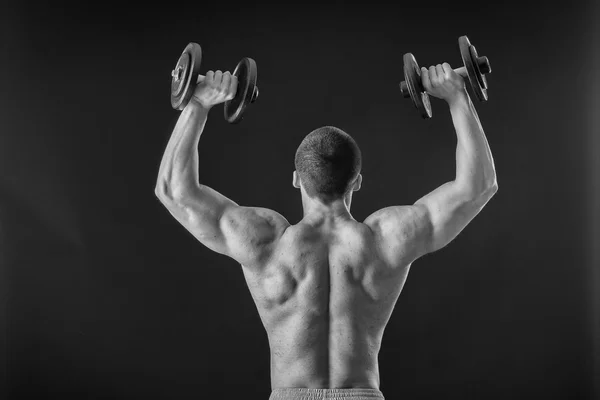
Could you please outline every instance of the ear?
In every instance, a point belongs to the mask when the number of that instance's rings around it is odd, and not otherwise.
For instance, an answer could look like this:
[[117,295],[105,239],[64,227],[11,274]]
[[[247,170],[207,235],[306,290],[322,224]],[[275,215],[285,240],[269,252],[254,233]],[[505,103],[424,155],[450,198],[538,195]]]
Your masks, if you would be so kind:
[[298,173],[297,175],[297,171],[294,171],[293,174],[293,186],[296,188],[300,189],[300,179]]
[[353,186],[353,191],[357,191],[361,189],[362,183],[362,176],[363,175],[359,174]]

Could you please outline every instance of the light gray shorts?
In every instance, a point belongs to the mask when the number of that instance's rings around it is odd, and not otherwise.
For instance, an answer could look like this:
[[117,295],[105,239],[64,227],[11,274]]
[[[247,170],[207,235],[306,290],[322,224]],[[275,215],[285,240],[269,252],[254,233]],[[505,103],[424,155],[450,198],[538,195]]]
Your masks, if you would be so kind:
[[384,397],[381,391],[376,389],[360,388],[336,389],[293,388],[278,388],[272,390],[269,400],[376,400],[384,400]]

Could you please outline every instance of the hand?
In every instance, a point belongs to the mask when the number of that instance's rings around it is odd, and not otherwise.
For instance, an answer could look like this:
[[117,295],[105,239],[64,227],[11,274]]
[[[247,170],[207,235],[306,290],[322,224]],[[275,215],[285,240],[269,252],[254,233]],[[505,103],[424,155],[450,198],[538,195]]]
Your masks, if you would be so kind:
[[448,63],[443,63],[436,66],[432,66],[428,69],[423,67],[421,69],[421,74],[423,86],[428,94],[438,98],[443,99],[450,103],[452,101],[458,96],[465,94],[465,83],[463,78],[454,71]]
[[217,72],[208,71],[205,77],[199,77],[192,99],[193,100],[201,104],[204,108],[209,109],[213,106],[224,102],[233,99],[237,90],[237,77],[233,76],[228,71],[224,73],[218,70]]

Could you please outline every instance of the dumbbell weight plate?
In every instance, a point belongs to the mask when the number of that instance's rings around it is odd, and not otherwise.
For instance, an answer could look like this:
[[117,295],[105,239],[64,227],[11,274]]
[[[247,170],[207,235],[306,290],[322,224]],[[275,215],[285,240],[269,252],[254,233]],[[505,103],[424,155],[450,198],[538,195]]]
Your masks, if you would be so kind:
[[249,104],[254,102],[258,95],[258,88],[256,87],[257,77],[257,68],[256,63],[252,58],[244,57],[237,65],[233,73],[238,79],[238,84],[235,98],[224,103],[224,115],[226,120],[230,123],[237,123],[242,119],[244,111]]
[[411,97],[413,103],[423,118],[432,118],[432,110],[428,94],[426,92],[423,87],[420,68],[416,61],[415,56],[411,53],[406,53],[403,57],[405,82]]
[[479,57],[475,48],[470,42],[466,35],[459,38],[459,47],[462,60],[466,68],[470,85],[476,97],[481,101],[488,101],[487,90],[487,81],[483,73],[480,68],[478,60]]
[[201,47],[196,43],[189,43],[182,53],[175,68],[172,72],[171,95],[171,104],[174,109],[183,110],[190,100],[196,86],[197,80],[199,75],[202,55]]

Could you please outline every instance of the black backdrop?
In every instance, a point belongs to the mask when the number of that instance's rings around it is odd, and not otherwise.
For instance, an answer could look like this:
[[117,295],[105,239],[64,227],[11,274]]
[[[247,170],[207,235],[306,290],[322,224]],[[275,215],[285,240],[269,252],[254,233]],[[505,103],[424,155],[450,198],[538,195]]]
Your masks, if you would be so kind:
[[3,10],[1,29],[0,241],[3,338],[1,358],[5,360],[1,382],[8,399],[38,398],[117,399],[146,398],[231,398],[266,399],[270,392],[268,342],[238,264],[205,248],[173,220],[153,195],[160,158],[178,115],[169,105],[170,72],[184,46],[192,40],[203,45],[203,70],[232,69],[243,55],[258,60],[260,97],[237,127],[223,122],[221,106],[213,109],[200,144],[200,180],[243,205],[270,207],[296,223],[301,217],[300,195],[291,185],[294,151],[305,134],[321,125],[336,125],[353,135],[364,152],[364,189],[355,195],[352,211],[357,221],[388,205],[409,204],[454,176],[455,136],[446,104],[434,99],[434,118],[425,122],[399,93],[403,53],[412,51],[423,66],[446,61],[458,68],[458,36],[465,34],[491,62],[489,103],[475,103],[496,161],[500,192],[451,246],[416,262],[387,329],[380,357],[381,388],[388,399],[470,398],[475,399],[595,399],[593,381],[597,374],[598,276],[593,257],[598,223],[598,167],[599,96],[597,18],[591,4],[576,2],[527,8],[526,3],[421,5],[337,4],[237,5],[168,3],[141,7],[83,2],[39,7],[14,5]]

